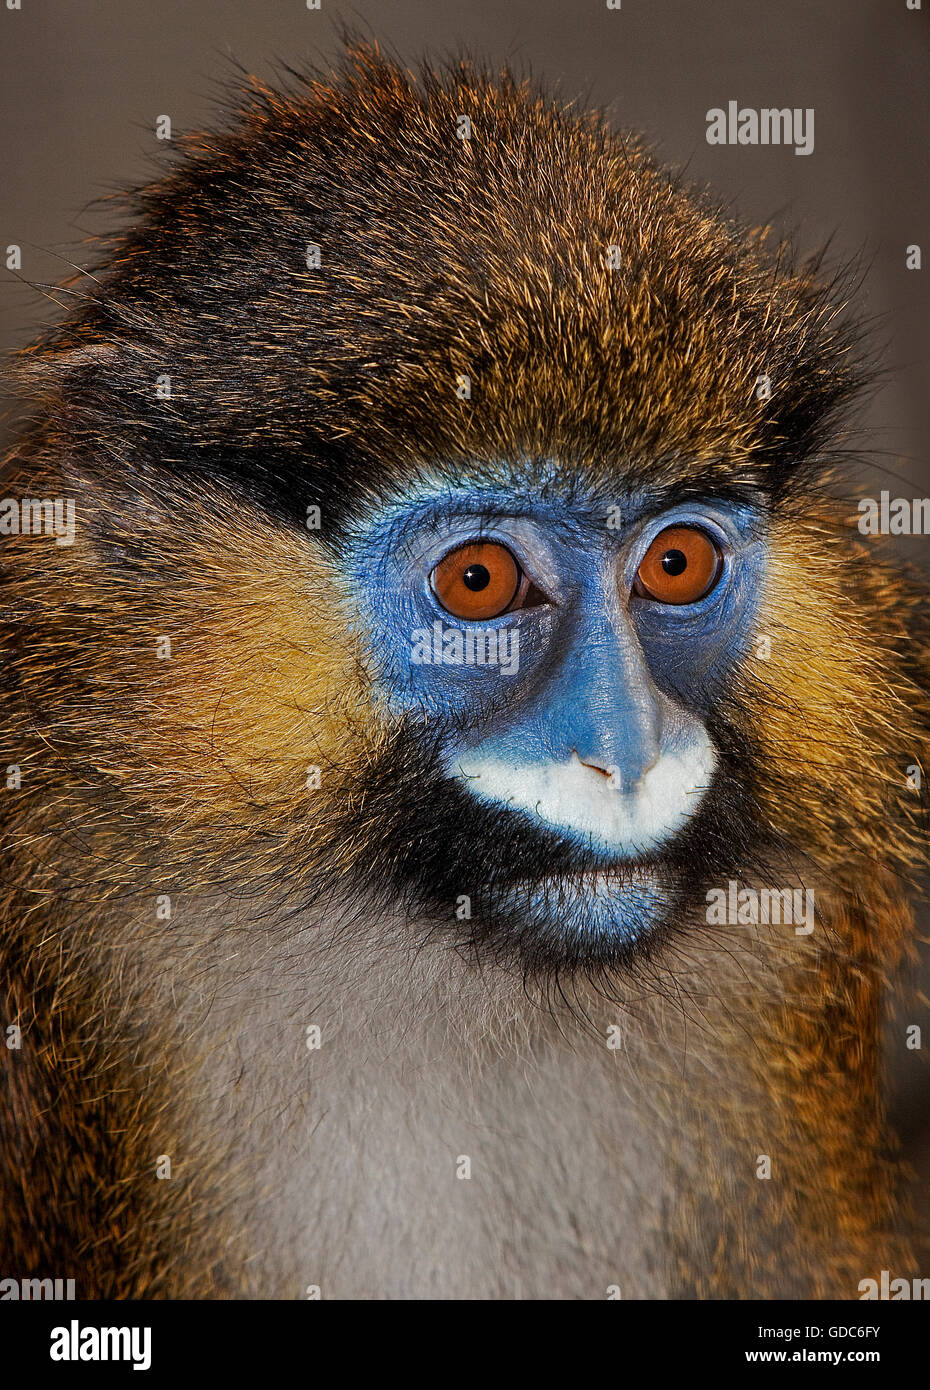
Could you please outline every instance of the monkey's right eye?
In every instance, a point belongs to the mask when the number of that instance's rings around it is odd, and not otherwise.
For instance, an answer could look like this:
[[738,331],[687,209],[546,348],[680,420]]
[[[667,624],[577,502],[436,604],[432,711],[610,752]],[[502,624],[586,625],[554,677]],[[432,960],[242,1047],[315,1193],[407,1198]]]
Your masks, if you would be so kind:
[[470,621],[480,621],[499,616],[508,611],[524,587],[524,575],[512,554],[503,544],[490,541],[473,541],[453,550],[442,559],[432,572],[430,579],[431,587],[442,605],[451,615]]

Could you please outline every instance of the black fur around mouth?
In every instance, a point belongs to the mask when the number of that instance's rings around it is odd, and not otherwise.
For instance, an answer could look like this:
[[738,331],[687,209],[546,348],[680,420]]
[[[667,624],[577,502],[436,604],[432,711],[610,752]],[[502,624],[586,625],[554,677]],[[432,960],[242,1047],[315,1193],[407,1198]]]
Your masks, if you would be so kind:
[[[658,852],[622,860],[594,850],[584,851],[554,832],[535,825],[523,813],[478,802],[458,783],[443,774],[436,751],[428,752],[411,728],[403,728],[377,762],[366,771],[364,794],[351,812],[342,811],[336,833],[344,843],[368,843],[362,874],[365,889],[398,896],[411,920],[429,920],[457,946],[467,946],[502,963],[538,972],[626,964],[660,940],[676,917],[687,884],[692,897],[698,884],[719,882],[752,855],[755,840],[744,781],[724,761],[694,818]],[[370,826],[379,827],[372,857]]]

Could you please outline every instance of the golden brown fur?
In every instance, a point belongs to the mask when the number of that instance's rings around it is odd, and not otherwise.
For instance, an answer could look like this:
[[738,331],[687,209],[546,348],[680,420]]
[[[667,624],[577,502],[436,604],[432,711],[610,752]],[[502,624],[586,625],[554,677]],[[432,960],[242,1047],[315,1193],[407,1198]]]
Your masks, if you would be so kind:
[[[283,96],[258,87],[233,134],[190,141],[189,158],[236,174],[244,203],[253,189],[243,156],[303,130],[308,161],[318,129],[404,130],[352,224],[380,229],[325,258],[322,278],[292,268],[287,313],[259,288],[229,373],[230,336],[203,301],[151,300],[150,240],[127,233],[108,289],[30,356],[38,422],[14,451],[7,495],[76,497],[79,529],[72,548],[43,537],[5,538],[3,762],[22,766],[22,790],[9,790],[0,945],[0,1023],[23,1026],[22,1050],[0,1052],[8,1099],[0,1110],[3,1273],[76,1277],[80,1296],[299,1296],[310,1283],[344,1296],[602,1296],[614,1282],[629,1296],[856,1296],[858,1281],[884,1268],[917,1274],[882,1107],[880,1037],[885,990],[913,936],[908,897],[927,844],[905,767],[926,761],[928,645],[917,585],[853,543],[824,487],[833,416],[857,382],[829,293],[811,271],[774,273],[764,237],[747,237],[653,167],[639,148],[515,85],[464,69],[418,88],[398,68],[361,49],[338,79]],[[353,595],[326,546],[274,517],[230,478],[153,467],[152,439],[181,456],[180,440],[301,451],[294,394],[314,401],[313,429],[379,461],[379,483],[413,477],[432,458],[463,460],[478,473],[494,459],[541,450],[592,470],[757,480],[780,498],[759,633],[771,637],[770,659],[746,658],[729,697],[758,749],[755,815],[786,878],[817,886],[818,931],[707,927],[696,903],[670,944],[623,977],[542,981],[472,959],[392,903],[355,898],[332,885],[366,860],[364,843],[332,842],[336,810],[365,800],[365,776],[392,733],[392,719],[371,694],[370,649],[351,630]],[[161,226],[181,283],[196,275],[195,248],[215,212],[184,164],[141,196],[148,226]],[[406,191],[436,170],[440,149],[455,168],[410,210]],[[315,352],[294,351],[296,314],[314,323]],[[287,189],[273,185],[265,216],[288,221]],[[752,395],[756,376],[771,369],[777,386],[771,405]],[[150,383],[168,369],[180,391],[155,403]],[[477,383],[467,406],[449,388],[460,371]],[[471,1184],[453,1179],[458,1154],[474,1156]],[[464,111],[477,135],[460,146],[451,132]],[[623,270],[604,271],[604,246],[622,246]],[[321,1023],[324,1047],[307,1052],[305,1026]],[[399,207],[409,210],[408,233],[389,238]],[[625,1049],[606,1048],[607,1026],[620,1023]],[[815,471],[814,482],[795,484],[793,458]],[[235,284],[238,250],[215,271]],[[172,1156],[172,1179],[154,1178],[160,1154]],[[761,1153],[774,1163],[770,1182],[754,1174]],[[323,769],[320,790],[306,788],[307,765]],[[377,486],[356,462],[363,496]]]

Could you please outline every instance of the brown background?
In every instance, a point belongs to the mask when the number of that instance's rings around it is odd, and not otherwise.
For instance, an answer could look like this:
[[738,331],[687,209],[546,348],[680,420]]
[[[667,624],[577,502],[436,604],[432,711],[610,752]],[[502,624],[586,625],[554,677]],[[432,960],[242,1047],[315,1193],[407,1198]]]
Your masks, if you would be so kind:
[[[23,247],[23,277],[53,283],[67,273],[60,256],[79,263],[88,256],[82,240],[107,222],[90,204],[111,190],[151,174],[155,117],[169,114],[175,131],[210,122],[218,84],[230,76],[230,56],[267,78],[275,60],[323,62],[337,50],[339,20],[364,27],[408,59],[463,49],[537,73],[569,96],[609,107],[617,124],[641,129],[669,162],[684,166],[749,220],[797,230],[799,245],[809,251],[831,237],[837,258],[862,253],[867,268],[861,306],[873,318],[887,373],[865,415],[871,456],[848,491],[852,498],[888,487],[894,497],[930,494],[930,392],[927,388],[930,323],[930,0],[916,13],[902,0],[622,0],[622,10],[608,12],[605,0],[360,0],[350,6],[323,0],[321,11],[307,11],[305,0],[23,0],[20,12],[0,1],[0,123],[4,167],[0,190],[0,351],[25,344],[55,309],[5,269],[5,246],[15,242]],[[815,108],[815,153],[802,158],[786,147],[711,147],[705,142],[706,111],[732,100],[750,106]],[[898,1085],[896,1104],[909,1155],[930,1173],[930,1135],[925,1074],[916,1055],[904,1053],[897,1029],[892,1049]],[[930,538],[913,538],[899,546],[907,557],[928,565]],[[920,243],[926,267],[917,273],[905,269],[905,247]],[[924,1058],[930,1048],[930,1015],[919,1008],[908,1015],[924,1024]]]

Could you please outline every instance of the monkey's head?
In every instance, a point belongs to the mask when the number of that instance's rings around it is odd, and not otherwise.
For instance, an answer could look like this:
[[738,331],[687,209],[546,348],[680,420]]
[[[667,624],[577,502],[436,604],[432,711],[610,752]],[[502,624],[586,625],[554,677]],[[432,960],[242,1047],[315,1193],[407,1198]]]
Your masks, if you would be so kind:
[[45,405],[32,442],[77,502],[77,541],[22,584],[42,607],[47,640],[18,657],[55,766],[76,768],[89,816],[146,827],[148,860],[183,891],[227,881],[256,896],[284,892],[298,906],[326,889],[400,900],[420,929],[539,969],[620,962],[660,941],[714,885],[784,861],[854,878],[876,852],[900,865],[913,859],[914,802],[905,769],[920,760],[921,699],[908,658],[911,600],[899,582],[855,548],[824,485],[860,375],[838,285],[728,218],[597,118],[562,109],[524,86],[462,66],[413,78],[369,48],[357,48],[336,75],[281,94],[256,84],[226,132],[189,138],[168,173],[136,194],[136,216],[67,323],[33,352],[29,371]]

